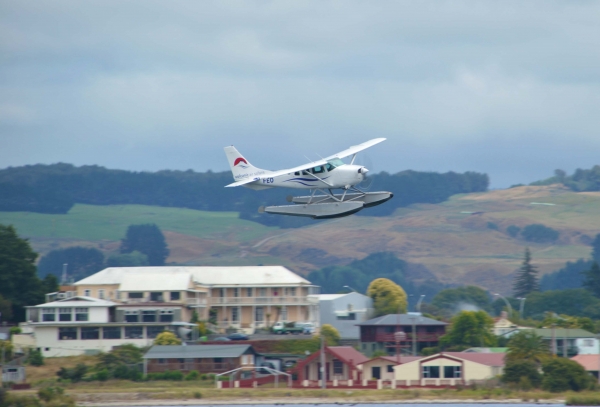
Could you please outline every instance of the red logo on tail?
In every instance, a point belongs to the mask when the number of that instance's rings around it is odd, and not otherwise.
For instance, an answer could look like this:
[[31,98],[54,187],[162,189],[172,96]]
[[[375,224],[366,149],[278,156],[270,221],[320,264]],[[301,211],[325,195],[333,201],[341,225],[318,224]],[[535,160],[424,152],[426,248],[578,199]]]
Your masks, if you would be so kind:
[[248,164],[246,160],[244,158],[241,157],[237,158],[234,162],[234,166],[236,166],[241,162],[242,162],[246,164]]

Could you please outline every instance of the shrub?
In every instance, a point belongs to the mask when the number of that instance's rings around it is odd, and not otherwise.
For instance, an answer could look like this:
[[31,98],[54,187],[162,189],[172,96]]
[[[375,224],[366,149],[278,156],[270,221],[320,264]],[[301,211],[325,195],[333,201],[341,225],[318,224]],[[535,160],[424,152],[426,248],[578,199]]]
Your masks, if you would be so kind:
[[592,378],[579,363],[565,358],[555,358],[545,362],[542,366],[543,372],[542,388],[547,391],[556,392],[569,391],[567,390],[580,391],[586,389],[592,386]]
[[187,381],[198,380],[200,376],[199,372],[197,371],[191,371],[185,376],[185,380]]
[[516,238],[521,230],[521,228],[515,225],[511,225],[507,227],[506,231],[511,237]]
[[209,378],[207,374],[201,374],[200,376],[200,380],[204,380],[203,381],[208,379]]
[[542,243],[550,243],[555,242],[558,238],[560,234],[559,232],[551,228],[545,226],[541,224],[534,224],[526,226],[521,232],[521,235],[525,240],[533,242]]
[[32,366],[40,366],[44,365],[44,358],[41,352],[41,350],[37,349],[31,349],[29,353],[27,360],[28,363]]
[[81,381],[84,376],[87,372],[88,368],[86,365],[80,363],[73,368],[67,368],[61,367],[57,374],[58,377],[63,380],[69,380],[72,382],[77,382]]
[[[502,377],[502,382],[517,385],[523,390],[528,390],[524,388],[527,384],[530,387],[539,387],[541,383],[541,376],[535,363],[529,360],[516,360],[507,362]],[[526,383],[523,379],[527,379]]]
[[108,370],[104,369],[95,373],[95,374],[93,377],[94,380],[103,381],[104,381],[108,380],[109,376],[109,374]]
[[197,391],[193,393],[194,398],[199,399],[203,398],[202,397],[202,393]]
[[499,230],[499,228],[497,224],[493,222],[487,222],[487,227],[488,229],[497,230],[495,231]]

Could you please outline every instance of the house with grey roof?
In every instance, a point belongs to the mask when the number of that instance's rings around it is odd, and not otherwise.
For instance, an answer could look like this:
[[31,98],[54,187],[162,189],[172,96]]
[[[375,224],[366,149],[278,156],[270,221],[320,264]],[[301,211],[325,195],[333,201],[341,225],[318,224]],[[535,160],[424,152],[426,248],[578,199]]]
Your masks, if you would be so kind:
[[[407,355],[415,355],[426,347],[438,346],[439,340],[446,332],[447,323],[422,316],[420,313],[410,313],[406,314],[391,314],[379,317],[357,324],[360,330],[360,346],[361,352],[370,357],[375,351],[385,351],[390,355],[394,355],[399,351]],[[396,342],[396,332],[402,332],[400,341]]]
[[257,354],[251,345],[245,344],[226,344],[222,345],[166,345],[162,346],[156,345],[151,347],[143,357],[145,374],[169,371],[181,371],[185,373],[192,371],[197,371],[201,373],[221,373],[242,367],[253,367],[257,365],[257,359],[260,355]]

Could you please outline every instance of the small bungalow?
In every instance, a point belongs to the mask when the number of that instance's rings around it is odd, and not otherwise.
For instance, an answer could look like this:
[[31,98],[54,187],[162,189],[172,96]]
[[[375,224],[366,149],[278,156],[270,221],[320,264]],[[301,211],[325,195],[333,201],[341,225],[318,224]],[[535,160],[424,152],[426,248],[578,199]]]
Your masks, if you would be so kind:
[[578,363],[583,366],[586,371],[591,374],[595,377],[598,378],[600,366],[600,355],[596,354],[578,354],[570,359]]
[[251,345],[167,345],[161,346],[157,345],[150,348],[144,356],[144,373],[152,373],[168,371],[181,371],[185,373],[196,370],[201,373],[221,373],[242,367],[255,367],[257,354]]
[[[352,380],[356,381],[361,379],[360,374],[360,369],[358,365],[369,359],[352,347],[348,346],[324,346],[326,381]],[[308,356],[306,359],[299,361],[292,371],[296,376],[296,380],[300,382],[321,380],[321,349]]]
[[399,365],[394,366],[395,378],[399,386],[453,386],[472,383],[489,379],[502,374],[504,366],[504,353],[479,353],[445,352],[418,359]]
[[359,365],[362,369],[362,379],[367,381],[372,380],[381,380],[390,381],[394,379],[394,367],[399,364],[403,364],[424,358],[420,356],[401,356],[399,363],[397,356],[381,356],[373,358],[362,363]]

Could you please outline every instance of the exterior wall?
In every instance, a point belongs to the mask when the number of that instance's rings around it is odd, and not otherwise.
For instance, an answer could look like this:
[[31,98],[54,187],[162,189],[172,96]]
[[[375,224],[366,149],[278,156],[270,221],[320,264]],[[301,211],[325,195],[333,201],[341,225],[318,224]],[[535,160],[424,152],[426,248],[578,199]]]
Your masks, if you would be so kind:
[[169,371],[181,371],[185,373],[195,370],[201,373],[222,373],[243,366],[252,366],[252,363],[242,363],[248,361],[246,357],[254,355],[245,355],[241,357],[223,358],[188,358],[148,359],[146,363],[146,369],[147,373],[151,373]]
[[[84,340],[80,339],[70,340],[59,340],[59,326],[49,326],[37,325],[33,327],[36,347],[40,348],[44,357],[74,356],[88,353],[107,352],[111,350],[114,346],[119,346],[125,344],[133,344],[140,347],[148,346],[152,344],[153,338],[148,338],[146,327],[149,325],[138,325],[143,328],[143,337],[139,339],[125,338],[124,331],[125,325],[121,326],[121,339],[102,339],[103,335],[102,329],[100,332],[100,339],[94,340]],[[80,326],[78,326],[78,338],[81,338]],[[87,324],[84,326],[96,327],[99,325]],[[111,327],[117,326],[110,324]]]
[[595,338],[577,338],[575,341],[575,345],[578,350],[578,354],[598,354],[599,350],[599,340]]
[[[334,361],[335,357],[329,354],[325,354],[325,361],[327,372],[327,381],[334,380],[341,380],[356,379],[356,374],[352,374],[350,366],[344,363],[342,373],[334,373]],[[318,357],[303,367],[301,372],[299,372],[299,376],[302,376],[303,380],[318,380],[319,375],[320,357]],[[308,372],[308,378],[306,375]]]
[[420,380],[421,376],[421,366],[418,360],[404,364],[395,366],[394,370],[395,380]]
[[[365,380],[375,380],[372,375],[373,367],[379,367],[381,374],[380,380],[394,380],[394,371],[393,369],[396,365],[396,363],[387,360],[381,359],[376,359],[362,364],[362,378]],[[392,366],[392,372],[388,372],[388,366]]]
[[[338,331],[342,339],[359,339],[360,335],[360,329],[356,324],[366,321],[371,317],[372,309],[372,299],[359,293],[349,293],[341,297],[329,300],[319,300],[319,324],[329,324],[335,327]],[[347,312],[354,315],[356,319],[345,319],[339,315]]]
[[496,376],[502,374],[502,367],[493,367],[466,360],[461,361],[443,357],[440,357],[425,361],[419,360],[394,367],[396,380],[419,380],[426,379],[422,377],[422,366],[440,366],[440,379],[454,379],[444,377],[444,366],[462,366],[462,379],[468,382],[472,380],[485,380]]
[[80,286],[76,286],[76,296],[84,296],[86,291],[89,290],[90,292],[89,296],[95,298],[100,298],[99,294],[99,290],[104,290],[104,299],[113,301],[117,300],[117,291],[120,285],[116,284],[109,284],[105,285],[96,285]]

